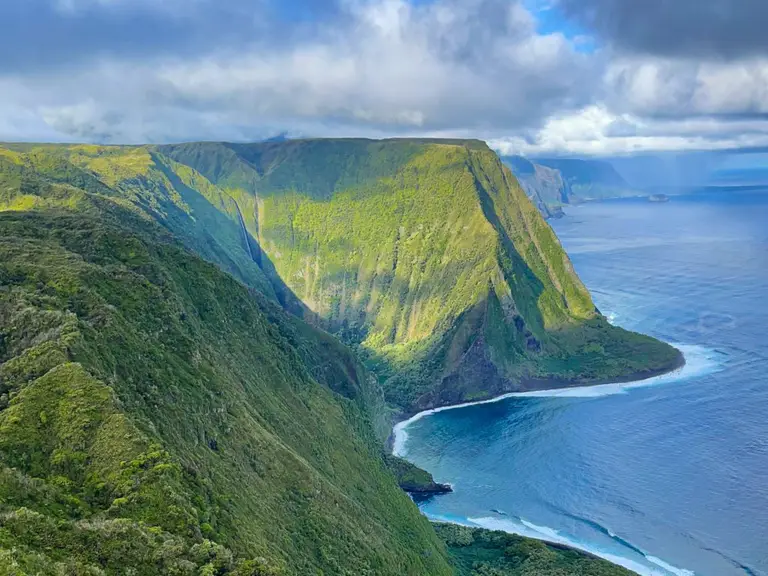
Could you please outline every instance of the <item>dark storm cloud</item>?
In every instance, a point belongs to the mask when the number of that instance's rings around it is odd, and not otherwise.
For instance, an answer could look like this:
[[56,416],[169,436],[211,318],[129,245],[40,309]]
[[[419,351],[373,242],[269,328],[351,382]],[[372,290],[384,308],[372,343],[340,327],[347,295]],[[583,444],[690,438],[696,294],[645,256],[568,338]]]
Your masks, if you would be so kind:
[[768,0],[559,0],[559,7],[565,16],[575,20],[587,28],[608,44],[629,52],[651,54],[659,56],[732,59],[768,55]]
[[216,51],[236,51],[250,45],[265,44],[277,45],[291,41],[293,35],[301,31],[303,23],[310,20],[317,22],[335,16],[335,2],[331,0],[318,0],[308,3],[295,0],[273,2],[263,0],[0,0],[0,73],[26,73],[65,66],[74,66],[97,58],[114,57],[125,59],[138,59],[150,57],[189,57]]

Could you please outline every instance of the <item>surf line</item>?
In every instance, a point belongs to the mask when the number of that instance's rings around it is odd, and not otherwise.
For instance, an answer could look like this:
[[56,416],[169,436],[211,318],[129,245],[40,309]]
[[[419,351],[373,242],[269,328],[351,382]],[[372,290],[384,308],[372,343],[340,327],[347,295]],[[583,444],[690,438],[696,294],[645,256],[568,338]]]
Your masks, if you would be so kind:
[[631,390],[686,380],[693,377],[700,376],[718,371],[722,361],[713,350],[697,345],[674,344],[683,354],[686,361],[684,366],[668,373],[630,382],[561,388],[523,392],[511,392],[490,399],[447,406],[422,411],[396,424],[393,428],[392,453],[396,456],[405,457],[408,434],[406,430],[411,424],[426,417],[446,411],[500,402],[510,398],[545,398],[552,397],[597,398],[627,393]]
[[[686,361],[683,367],[669,373],[632,382],[557,389],[528,392],[514,392],[485,400],[465,403],[426,410],[396,424],[393,428],[393,454],[405,458],[408,435],[406,429],[413,423],[426,417],[444,411],[494,403],[510,398],[532,398],[559,397],[596,398],[627,393],[629,390],[684,380],[718,371],[722,365],[714,350],[695,345],[677,345],[683,354]],[[492,529],[496,529],[570,547],[602,558],[617,565],[630,569],[644,576],[667,576],[671,573],[677,576],[694,576],[694,572],[672,566],[664,561],[630,545],[645,561],[660,568],[663,572],[622,556],[597,550],[560,535],[558,531],[548,528],[537,527],[533,524],[521,519],[519,523],[501,521],[507,526],[499,526],[495,518],[476,518],[463,521],[427,515],[431,520]]]
[[574,549],[605,560],[644,576],[696,576],[693,571],[676,567],[656,557],[625,541],[628,549],[643,559],[634,559],[618,553],[612,553],[576,540],[554,529],[544,526],[539,526],[522,518],[507,519],[483,518],[467,518],[466,522],[456,521],[450,518],[431,518],[431,519],[494,530],[498,530]]

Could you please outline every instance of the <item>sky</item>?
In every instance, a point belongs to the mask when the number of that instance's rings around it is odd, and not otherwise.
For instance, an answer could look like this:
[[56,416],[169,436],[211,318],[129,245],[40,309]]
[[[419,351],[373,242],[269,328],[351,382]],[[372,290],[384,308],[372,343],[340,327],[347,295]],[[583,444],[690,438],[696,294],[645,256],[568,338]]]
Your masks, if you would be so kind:
[[534,155],[611,155],[653,151],[710,150],[768,146],[768,3],[764,0],[0,0],[0,140],[117,143],[152,143],[197,140],[258,140],[283,134],[294,137],[389,136],[473,137],[485,140],[500,152]]

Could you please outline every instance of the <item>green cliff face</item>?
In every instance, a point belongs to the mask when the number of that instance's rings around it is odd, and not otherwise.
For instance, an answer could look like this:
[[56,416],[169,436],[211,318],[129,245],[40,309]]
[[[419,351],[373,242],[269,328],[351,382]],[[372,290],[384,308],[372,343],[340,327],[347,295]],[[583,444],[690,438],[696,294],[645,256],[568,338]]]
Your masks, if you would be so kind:
[[38,170],[14,176],[3,172],[0,218],[0,574],[177,575],[452,574],[443,545],[387,469],[369,416],[380,392],[350,351],[326,334],[285,313],[274,299],[246,286],[183,248],[147,216],[120,195],[113,201],[109,189],[94,184],[95,194],[73,186],[74,176],[59,184]]
[[388,402],[408,411],[487,397],[503,392],[542,386],[544,382],[581,383],[648,374],[671,367],[680,359],[675,350],[658,342],[614,328],[600,316],[553,233],[496,155],[481,142],[414,140],[319,140],[244,145],[194,144],[160,147],[157,153],[198,171],[240,204],[248,231],[257,241],[282,280],[324,325],[358,348],[382,382]]
[[[508,170],[485,144],[471,141],[389,140],[309,140],[256,144],[199,143],[157,147],[21,146],[7,149],[0,158],[6,205],[15,209],[65,205],[85,194],[109,197],[164,227],[187,247],[307,321],[323,326],[354,346],[380,379],[387,401],[405,412],[553,384],[569,385],[646,375],[672,367],[680,357],[670,346],[612,327],[600,316],[553,233]],[[385,427],[383,412],[375,423],[380,434]]]
[[[404,484],[431,484],[429,476],[383,457],[382,444],[391,423],[389,404],[406,411],[555,383],[574,384],[653,373],[679,361],[674,348],[612,327],[599,315],[552,232],[498,158],[479,142],[338,140],[248,145],[202,144],[156,147],[9,145],[0,148],[0,574],[226,574],[255,576],[289,574],[450,574],[456,560],[397,484],[390,465]],[[303,319],[336,333],[357,349],[358,355]],[[375,371],[378,381],[357,360],[361,356]]]

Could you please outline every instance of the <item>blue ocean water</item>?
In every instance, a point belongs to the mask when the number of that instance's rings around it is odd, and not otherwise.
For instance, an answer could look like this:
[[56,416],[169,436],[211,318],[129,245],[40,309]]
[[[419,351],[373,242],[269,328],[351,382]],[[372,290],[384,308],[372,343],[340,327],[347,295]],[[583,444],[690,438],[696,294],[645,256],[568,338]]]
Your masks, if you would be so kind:
[[600,309],[615,323],[682,346],[689,364],[682,372],[633,387],[618,385],[524,397],[438,412],[412,421],[398,433],[397,449],[409,459],[434,473],[437,480],[453,484],[455,492],[420,504],[424,513],[433,518],[483,526],[570,544],[591,551],[643,574],[768,575],[768,193],[677,197],[662,205],[636,200],[589,204],[571,209],[566,218],[552,224]]

